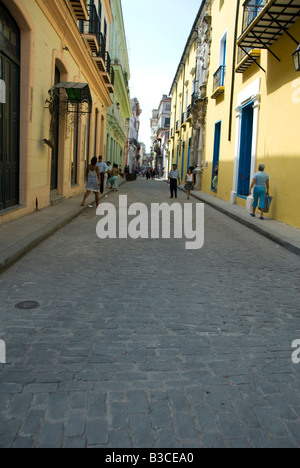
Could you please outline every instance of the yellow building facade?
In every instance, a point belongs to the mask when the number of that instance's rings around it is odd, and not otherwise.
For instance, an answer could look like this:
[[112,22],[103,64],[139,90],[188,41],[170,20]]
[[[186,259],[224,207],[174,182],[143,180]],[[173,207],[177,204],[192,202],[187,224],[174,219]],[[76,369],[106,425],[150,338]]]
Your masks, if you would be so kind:
[[[267,216],[296,227],[300,228],[300,194],[298,188],[300,165],[299,136],[300,112],[300,73],[295,70],[292,55],[300,41],[300,0],[251,0],[244,2],[237,0],[212,0],[204,2],[211,18],[210,29],[208,71],[204,97],[206,101],[204,116],[203,152],[198,147],[198,156],[201,173],[201,190],[233,204],[237,204],[250,211],[253,199],[249,196],[249,186],[260,163],[264,163],[270,179],[270,194],[274,197],[270,212]],[[213,180],[217,162],[219,166],[217,193],[213,191]],[[195,92],[201,95],[200,89],[196,87]]]
[[217,196],[223,199],[250,209],[253,198],[248,196],[250,185],[259,163],[264,163],[270,178],[270,193],[274,198],[269,217],[300,228],[300,215],[296,207],[300,205],[300,195],[293,181],[300,169],[300,157],[297,130],[300,124],[299,103],[299,74],[295,71],[292,55],[300,38],[300,1],[256,0],[242,3],[214,0],[211,3],[212,27],[211,58],[208,85],[208,99],[205,150],[205,160],[202,184],[202,190],[208,193],[212,190],[212,181],[215,164],[219,160],[219,171]]
[[105,154],[106,136],[106,115],[108,107],[112,105],[111,94],[114,90],[108,52],[110,26],[113,20],[109,0],[98,2],[86,2],[82,0],[0,0],[1,14],[1,78],[6,88],[5,102],[1,103],[1,121],[0,194],[0,224],[48,206],[61,198],[74,196],[84,191],[86,167],[92,157]]
[[193,26],[182,56],[170,91],[171,99],[171,114],[169,148],[169,170],[173,163],[177,164],[181,176],[181,180],[184,184],[188,168],[191,167],[195,170],[196,178],[196,188],[200,189],[201,183],[202,165],[204,146],[205,122],[204,118],[207,104],[206,91],[207,72],[209,64],[210,36],[211,24],[210,6],[209,2],[203,1],[201,5]]
[[[193,129],[191,111],[192,103],[195,98],[196,83],[197,47],[195,28],[193,28],[180,61],[170,92],[171,100],[171,112],[169,142],[169,170],[171,170],[173,164],[177,164],[178,169],[181,177],[181,181],[184,182],[189,167],[196,165],[196,156],[193,152],[192,143]],[[201,13],[200,11],[194,24],[198,24]]]

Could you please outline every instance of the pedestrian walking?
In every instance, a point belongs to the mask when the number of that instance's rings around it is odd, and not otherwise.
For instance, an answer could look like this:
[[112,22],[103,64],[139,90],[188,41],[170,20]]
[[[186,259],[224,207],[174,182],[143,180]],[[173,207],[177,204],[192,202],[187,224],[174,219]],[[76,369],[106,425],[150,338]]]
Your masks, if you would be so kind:
[[91,193],[92,192],[96,193],[95,194],[96,207],[98,207],[100,195],[99,196],[100,176],[100,170],[98,166],[97,165],[97,157],[93,157],[91,161],[91,164],[87,167],[87,171],[86,176],[87,174],[86,192],[82,201],[81,206],[85,206],[85,204],[86,200]]
[[193,188],[195,183],[194,182],[194,178],[193,169],[190,167],[188,170],[186,177],[186,183],[187,199],[190,199],[190,192]]
[[107,161],[106,166],[107,164],[107,173],[106,188],[108,189],[110,187],[109,180],[111,176],[112,170],[113,168],[110,161]]
[[260,164],[257,173],[255,174],[249,190],[249,196],[251,195],[253,187],[254,191],[253,195],[254,199],[252,207],[253,207],[252,213],[249,214],[253,217],[255,217],[255,213],[259,201],[259,210],[261,211],[260,218],[262,221],[264,218],[264,211],[266,195],[269,195],[269,175],[264,172],[265,168],[265,164]]
[[119,171],[118,164],[113,164],[113,167],[110,173],[110,177],[107,182],[108,185],[113,183],[114,185],[114,191],[118,191],[118,181]]
[[98,158],[97,168],[98,166],[100,170],[100,193],[103,194],[104,190],[104,178],[107,171],[107,166],[105,162],[104,163],[103,158],[104,157],[100,156]]
[[175,193],[175,198],[177,198],[177,181],[179,186],[180,184],[180,177],[179,172],[177,169],[177,164],[173,164],[172,167],[172,169],[169,174],[168,179],[170,183],[170,191],[171,195],[170,198],[173,198]]

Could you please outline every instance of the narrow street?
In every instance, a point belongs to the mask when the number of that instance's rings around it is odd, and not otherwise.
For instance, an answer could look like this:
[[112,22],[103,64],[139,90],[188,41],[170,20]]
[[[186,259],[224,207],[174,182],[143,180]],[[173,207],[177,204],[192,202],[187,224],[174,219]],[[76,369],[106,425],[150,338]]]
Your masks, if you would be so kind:
[[[121,239],[99,239],[96,235],[97,218],[94,208],[89,208],[68,225],[36,248],[0,277],[1,316],[0,321],[0,338],[6,342],[7,365],[0,365],[0,447],[198,448],[204,447],[300,447],[300,366],[292,362],[292,342],[300,337],[300,270],[298,257],[206,205],[205,210],[205,244],[201,250],[186,251],[183,240]],[[168,186],[164,182],[139,180],[122,186],[105,200],[118,206],[118,195],[128,195],[128,203],[170,202]],[[15,307],[20,301],[39,302],[37,309],[22,310]],[[178,202],[186,203],[186,193],[178,192]]]

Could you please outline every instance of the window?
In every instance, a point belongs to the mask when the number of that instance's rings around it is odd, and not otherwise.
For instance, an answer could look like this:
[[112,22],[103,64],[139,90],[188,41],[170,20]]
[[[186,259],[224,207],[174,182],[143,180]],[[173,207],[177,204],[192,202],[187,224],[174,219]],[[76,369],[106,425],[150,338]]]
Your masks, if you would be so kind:
[[107,23],[105,18],[104,20],[104,30],[103,34],[105,46],[106,48],[107,33]]
[[226,65],[226,61],[227,43],[227,30],[226,32],[223,36],[220,42],[220,57],[219,64],[220,66],[224,66]]
[[76,108],[75,117],[74,127],[73,140],[73,149],[71,165],[71,185],[73,186],[77,185],[78,181],[78,155],[79,131],[79,112],[78,114],[79,109],[78,108],[79,104],[75,104]]

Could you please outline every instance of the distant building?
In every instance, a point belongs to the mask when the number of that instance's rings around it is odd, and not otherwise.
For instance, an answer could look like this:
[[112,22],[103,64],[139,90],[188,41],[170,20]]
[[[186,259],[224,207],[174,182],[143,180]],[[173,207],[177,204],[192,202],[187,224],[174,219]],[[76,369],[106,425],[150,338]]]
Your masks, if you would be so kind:
[[150,139],[150,151],[153,152],[154,146],[154,142],[156,141],[158,128],[159,112],[159,110],[157,109],[153,109],[152,112],[152,116],[150,120],[150,126],[151,130]]
[[121,4],[121,0],[111,0],[111,4],[113,19],[110,34],[110,46],[109,51],[111,59],[111,66],[113,78],[114,92],[111,96],[113,104],[108,110],[107,114],[106,137],[107,141],[106,146],[106,159],[124,168],[126,161],[128,142],[129,121],[131,114],[131,107],[128,81],[130,77],[129,63],[122,10]]
[[131,114],[129,128],[129,138],[128,159],[127,163],[129,166],[130,172],[134,173],[136,169],[140,164],[140,145],[138,141],[139,137],[140,121],[140,116],[142,112],[139,102],[137,98],[133,98],[131,101]]
[[171,98],[164,94],[161,99],[158,110],[154,109],[152,112],[152,118],[150,123],[151,127],[151,137],[152,149],[155,154],[155,167],[157,171],[160,176],[164,176],[166,174],[168,163],[168,144],[170,124],[171,106]]

